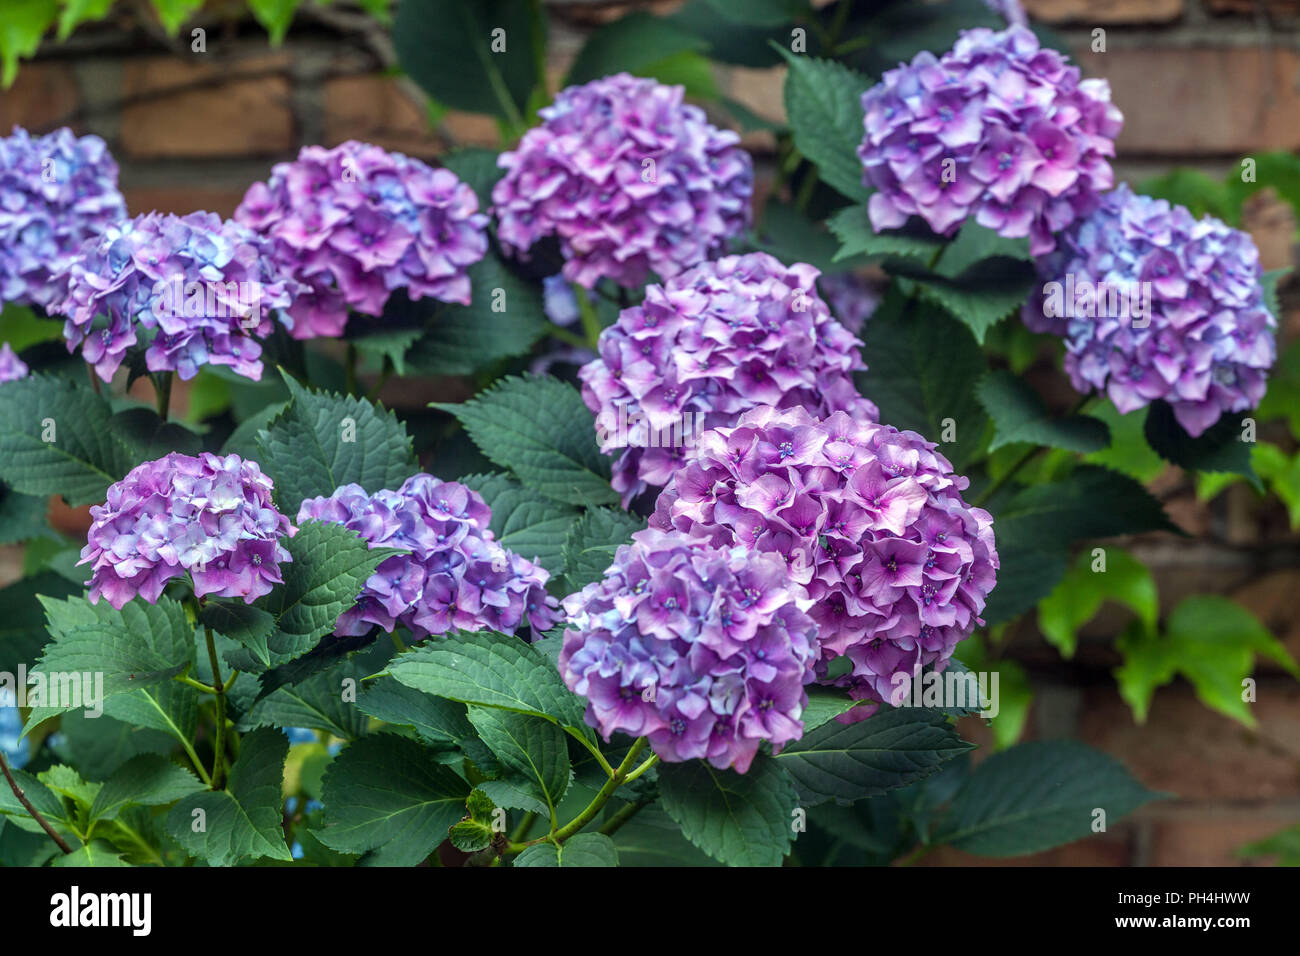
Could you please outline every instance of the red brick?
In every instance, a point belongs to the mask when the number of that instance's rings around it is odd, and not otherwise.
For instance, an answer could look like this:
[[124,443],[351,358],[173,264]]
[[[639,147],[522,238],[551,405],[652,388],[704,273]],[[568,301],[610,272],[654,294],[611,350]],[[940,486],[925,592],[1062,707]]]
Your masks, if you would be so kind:
[[1114,867],[1131,865],[1133,851],[1131,829],[1125,826],[1104,834],[1099,834],[1041,853],[1018,857],[996,858],[978,856],[948,847],[941,847],[919,860],[917,865],[926,866],[1032,866],[1037,867],[1082,866]]
[[1257,16],[1262,12],[1271,16],[1291,17],[1300,15],[1300,0],[1205,0],[1205,5],[1210,12],[1218,15],[1231,14]]
[[1295,821],[1280,814],[1262,814],[1238,811],[1218,811],[1208,809],[1192,816],[1169,819],[1153,824],[1151,854],[1148,864],[1154,866],[1259,866],[1272,865],[1272,861],[1266,858],[1244,859],[1237,854],[1242,846],[1274,834]]
[[440,152],[438,141],[432,132],[423,108],[403,91],[397,78],[378,75],[359,75],[330,79],[324,86],[324,130],[327,146],[353,139],[371,143],[387,149],[423,157],[432,157]]
[[1294,657],[1300,660],[1300,622],[1295,613],[1296,595],[1300,593],[1300,569],[1286,569],[1263,575],[1230,593],[1232,599],[1253,613],[1283,644]]
[[1295,797],[1300,790],[1297,766],[1300,754],[1300,689],[1290,678],[1261,680],[1253,712],[1260,725],[1255,732],[1203,705],[1188,686],[1180,682],[1157,689],[1146,724],[1137,726],[1129,709],[1111,685],[1086,690],[1079,738],[1120,760],[1147,788],[1170,793],[1185,800],[1266,800]]
[[1180,18],[1184,11],[1184,0],[1024,0],[1023,5],[1031,19],[1052,23],[1112,24],[1155,23],[1169,22]]
[[1300,53],[1292,49],[1244,47],[1190,49],[1111,49],[1103,54],[1080,49],[1076,55],[1088,75],[1109,79],[1114,101],[1125,114],[1125,125],[1117,143],[1120,154],[1165,155],[1184,159],[1187,153],[1238,155],[1260,150],[1292,149],[1300,147],[1300,126],[1294,119],[1300,112],[1300,92],[1295,81],[1300,70]]
[[71,69],[63,63],[23,63],[13,86],[7,90],[0,91],[0,135],[8,135],[15,124],[36,132],[45,132],[65,124],[78,105],[78,90]]
[[148,186],[124,189],[130,215],[134,216],[154,211],[172,213],[180,215],[200,210],[218,213],[225,218],[230,218],[244,196],[245,190],[241,188],[224,189],[200,187],[163,187]]
[[121,139],[125,153],[136,158],[186,158],[273,155],[290,151],[294,141],[294,125],[290,105],[290,82],[286,72],[289,61],[285,54],[228,61],[216,59],[209,54],[192,54],[187,57],[152,57],[129,60],[124,67],[124,94],[129,104],[122,111]]

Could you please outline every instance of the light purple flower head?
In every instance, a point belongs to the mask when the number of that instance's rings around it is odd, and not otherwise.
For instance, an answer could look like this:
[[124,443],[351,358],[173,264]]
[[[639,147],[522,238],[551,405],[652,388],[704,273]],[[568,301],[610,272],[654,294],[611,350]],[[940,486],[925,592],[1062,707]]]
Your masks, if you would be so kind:
[[526,618],[535,636],[552,627],[558,615],[557,603],[544,589],[550,574],[543,568],[503,547],[489,529],[491,513],[482,496],[464,485],[421,473],[408,478],[398,490],[381,490],[370,496],[356,483],[338,488],[332,495],[305,500],[299,509],[298,522],[312,519],[337,523],[356,532],[373,547],[392,547],[410,552],[387,558],[368,579],[355,604],[338,619],[336,635],[362,635],[375,625],[390,633],[398,625],[406,627],[418,639],[456,629],[475,631],[486,628],[512,634]]
[[1065,367],[1075,388],[1083,393],[1103,389],[1122,414],[1159,399],[1167,401],[1184,430],[1198,437],[1225,413],[1252,409],[1265,394],[1267,373],[1275,360],[1274,318],[1264,304],[1258,248],[1249,235],[1208,216],[1197,221],[1186,208],[1137,194],[1123,184],[1102,198],[1100,209],[1065,232],[1056,251],[1037,262],[1044,283],[1042,298],[1033,295],[1022,311],[1029,328],[1062,336],[1066,346]]
[[298,285],[280,275],[270,258],[268,245],[252,231],[212,213],[196,212],[181,217],[154,212],[110,226],[98,237],[87,241],[57,279],[63,291],[50,310],[66,317],[64,332],[70,352],[81,346],[82,355],[104,381],[110,381],[132,345],[147,345],[145,360],[150,372],[174,371],[183,379],[193,378],[204,364],[224,365],[241,375],[257,381],[263,372],[261,337],[272,332],[271,311],[287,307]]
[[[834,681],[859,699],[887,700],[901,677],[915,678],[927,664],[942,669],[954,648],[978,623],[999,567],[990,514],[963,501],[967,479],[953,474],[951,464],[917,433],[857,420],[841,411],[817,421],[803,409],[758,408],[743,414],[736,426],[705,432],[696,453],[659,497],[650,526],[706,536],[717,547],[739,546],[780,555],[792,581],[807,587],[822,646],[818,674],[824,677],[831,659],[847,655],[852,670]],[[871,708],[854,708],[852,720],[868,715]]]
[[168,581],[189,572],[196,597],[242,598],[249,604],[282,582],[280,563],[292,561],[279,539],[293,531],[287,518],[276,510],[272,500],[273,483],[255,463],[233,455],[223,457],[206,453],[194,458],[174,452],[163,458],[141,464],[108,489],[106,503],[89,509],[93,521],[79,564],[91,564],[89,600],[95,604],[101,596],[118,609],[136,595],[155,604]]
[[883,296],[883,283],[850,271],[820,275],[818,285],[832,313],[846,329],[855,335],[861,335],[868,320],[879,305]]
[[0,343],[0,383],[12,381],[26,377],[29,373],[29,368],[17,355],[8,342]]
[[48,308],[59,290],[51,281],[85,240],[102,232],[106,226],[126,219],[126,205],[117,187],[118,168],[101,137],[90,135],[78,138],[67,128],[36,138],[17,126],[11,136],[0,138],[0,306],[7,302]]
[[269,239],[279,268],[308,287],[309,293],[297,297],[288,313],[294,338],[337,337],[343,333],[350,310],[378,317],[393,291],[403,288],[412,300],[427,297],[467,305],[471,300],[471,284],[466,270],[487,253],[487,216],[479,212],[475,192],[448,169],[435,169],[418,160],[365,143],[347,141],[334,148],[305,146],[295,161],[277,164],[268,182],[252,184],[234,217]]
[[594,413],[602,452],[622,451],[614,468],[613,487],[622,493],[625,504],[650,486],[661,487],[668,482],[704,429],[733,424],[741,413],[757,406],[804,407],[819,416],[842,410],[863,421],[877,419],[877,407],[857,393],[851,372],[865,368],[859,350],[862,343],[835,320],[816,290],[817,269],[805,263],[787,267],[765,252],[708,261],[660,285],[649,286],[642,304],[622,311],[617,322],[602,332],[599,341],[600,358],[580,370],[583,400]]
[[951,51],[938,58],[924,50],[863,94],[865,137],[858,151],[865,168],[864,182],[875,189],[867,208],[876,231],[902,226],[912,214],[919,216],[936,232],[951,236],[969,216],[1006,237],[1027,237],[1036,256],[1054,248],[1053,234],[1095,209],[1098,193],[1113,186],[1113,173],[1107,158],[1115,153],[1114,141],[1123,122],[1104,79],[1080,80],[1080,70],[1053,49],[1041,49],[1032,31],[1015,25],[998,33],[984,28],[964,31]]
[[716,767],[746,772],[763,739],[776,749],[802,735],[801,717],[808,700],[803,686],[813,680],[818,651],[815,624],[805,612],[809,602],[805,588],[789,580],[784,564],[775,557],[741,548],[716,548],[691,535],[647,529],[633,535],[633,544],[621,546],[603,579],[566,598],[563,605],[575,629],[566,630],[558,664],[567,687],[588,699],[587,721],[608,740],[615,731],[648,738],[654,752],[670,763],[703,757]]
[[738,146],[738,134],[711,126],[700,108],[683,103],[683,88],[621,73],[562,90],[552,105],[539,111],[544,123],[526,133],[516,150],[503,153],[497,163],[507,171],[492,191],[502,244],[523,254],[544,236],[557,236],[565,261],[564,276],[590,289],[603,277],[630,289],[642,286],[652,270],[665,279],[717,253],[727,238],[740,234],[749,223],[753,180],[752,158]]

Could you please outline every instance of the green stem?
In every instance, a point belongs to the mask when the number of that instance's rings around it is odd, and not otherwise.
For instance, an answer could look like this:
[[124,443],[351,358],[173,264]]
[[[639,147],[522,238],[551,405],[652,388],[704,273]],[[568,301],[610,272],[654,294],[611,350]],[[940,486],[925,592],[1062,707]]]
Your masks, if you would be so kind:
[[531,828],[537,816],[536,812],[528,811],[521,819],[510,838],[510,843],[517,843],[523,840]]
[[603,330],[598,316],[585,288],[576,283],[572,283],[572,287],[586,337],[586,345],[593,349],[597,349],[599,336]]
[[588,349],[590,346],[587,339],[563,327],[552,325],[547,331],[552,337],[577,348]]
[[636,759],[648,744],[646,737],[639,737],[634,741],[625,758],[585,809],[566,825],[544,837],[526,843],[510,842],[504,851],[508,853],[518,853],[529,846],[543,842],[552,842],[560,844],[578,832],[596,817],[618,788],[628,779],[628,775]]
[[215,694],[216,692],[212,687],[196,680],[186,675],[176,675],[173,679],[185,685],[207,694]]
[[[1045,450],[1046,446],[1035,446],[1030,449],[1013,464],[1010,469],[997,479],[973,501],[976,507],[981,507],[993,498],[996,493],[1006,486],[1009,481],[1027,464],[1041,452]],[[1067,414],[1067,418],[1079,415],[1093,397],[1090,393],[1083,396]]]
[[160,418],[165,421],[168,417],[173,377],[172,371],[154,375],[154,380],[157,402],[157,412]]
[[644,807],[653,801],[636,801],[627,804],[609,818],[598,832],[607,836],[611,836],[616,832]]
[[632,782],[650,769],[659,762],[659,756],[653,753],[651,756],[627,776],[624,781],[626,784]]
[[366,396],[367,400],[373,402],[378,396],[380,392],[390,379],[394,371],[391,360],[388,356],[385,356],[383,366],[379,378],[374,386],[368,391]]
[[213,683],[212,687],[216,701],[216,711],[215,718],[216,730],[212,776],[210,785],[213,790],[220,790],[224,782],[224,758],[226,727],[226,688],[221,676],[220,665],[211,628],[205,624],[204,628],[206,643],[213,675]]
[[46,819],[37,811],[13,776],[3,751],[0,751],[0,769],[18,801],[58,846],[64,854],[70,854],[74,852],[67,842],[63,839]]

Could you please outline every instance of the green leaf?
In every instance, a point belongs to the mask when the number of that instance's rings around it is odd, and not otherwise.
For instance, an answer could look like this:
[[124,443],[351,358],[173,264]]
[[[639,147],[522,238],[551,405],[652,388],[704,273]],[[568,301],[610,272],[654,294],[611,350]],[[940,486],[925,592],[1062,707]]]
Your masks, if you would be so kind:
[[1119,762],[1074,740],[1029,742],[992,756],[974,769],[957,793],[933,840],[981,856],[1006,857],[1035,853],[1091,835],[1096,810],[1104,811],[1107,828],[1140,806],[1160,796],[1139,784]]
[[1019,741],[1025,729],[1033,696],[1033,690],[1024,668],[1018,662],[991,653],[989,647],[990,641],[976,633],[959,645],[960,651],[970,670],[988,675],[986,681],[991,687],[988,717],[993,734],[995,750],[1004,750]]
[[594,418],[575,388],[554,378],[531,377],[506,377],[470,401],[458,405],[434,404],[457,417],[476,446],[494,463],[513,472],[525,486],[557,501],[578,505],[614,504],[619,498],[609,484],[609,463],[596,446]]
[[[61,797],[35,776],[24,771],[10,768],[15,781],[33,807],[58,831],[72,842],[77,842],[67,809]],[[0,787],[0,813],[10,823],[27,832],[43,834],[43,829],[18,800],[7,784]]]
[[996,428],[995,435],[989,447],[991,451],[1008,444],[1022,442],[1059,448],[1074,452],[1091,453],[1105,448],[1109,441],[1109,429],[1101,421],[1087,416],[1073,415],[1057,418],[1052,416],[1037,393],[1021,378],[1008,371],[992,371],[976,386],[979,400],[993,420]]
[[483,496],[492,513],[490,529],[502,545],[513,552],[542,565],[555,577],[567,567],[563,555],[566,541],[579,516],[578,509],[548,499],[540,498],[509,477],[496,473],[465,476],[460,481]]
[[167,815],[167,831],[191,855],[204,860],[213,866],[229,866],[248,858],[267,858],[287,861],[292,858],[282,830],[282,782],[289,741],[280,731],[268,728],[252,732],[241,739],[239,756],[230,771],[226,790],[195,794],[181,800]]
[[202,7],[204,0],[151,0],[152,4],[168,34],[174,36],[189,18]]
[[144,754],[131,759],[106,780],[96,796],[90,810],[91,820],[111,820],[126,806],[158,806],[168,804],[202,790],[204,786],[192,773],[160,755]]
[[299,682],[281,685],[256,701],[238,725],[241,731],[265,725],[281,728],[300,727],[323,731],[346,740],[352,740],[365,734],[368,724],[365,713],[360,710],[355,701],[357,686],[366,675],[356,659],[348,659],[330,668],[311,675]]
[[558,822],[555,813],[568,786],[571,773],[565,733],[555,724],[542,718],[501,710],[470,706],[467,716],[485,744],[508,770],[514,771],[526,792],[545,805],[553,825]]
[[548,327],[540,286],[523,280],[512,271],[495,254],[489,254],[468,269],[472,285],[471,305],[435,304],[422,300],[410,305],[411,311],[427,316],[428,329],[411,347],[405,362],[417,373],[427,375],[463,375],[490,368],[501,360],[527,354]]
[[46,518],[48,507],[48,500],[42,496],[22,494],[0,485],[0,546],[17,543],[48,534],[49,530]]
[[801,803],[789,774],[775,760],[759,754],[744,775],[728,770],[718,770],[702,760],[660,764],[659,781],[663,808],[692,843],[711,856],[730,866],[780,866],[793,840],[793,812]]
[[55,573],[43,572],[35,576],[24,578],[0,590],[0,606],[5,612],[0,618],[0,672],[16,673],[20,664],[30,666],[37,661],[47,638],[45,631],[45,615],[39,596],[58,600],[81,591]]
[[1254,414],[1260,422],[1281,418],[1287,420],[1292,437],[1300,437],[1300,340],[1292,342],[1279,353],[1277,360],[1269,374],[1267,390]]
[[1122,694],[1140,723],[1145,721],[1153,691],[1180,673],[1191,683],[1200,701],[1251,728],[1256,722],[1245,697],[1244,682],[1254,670],[1257,656],[1264,656],[1281,665],[1294,676],[1300,676],[1300,670],[1283,646],[1250,612],[1226,598],[1213,595],[1195,595],[1184,600],[1171,612],[1163,635],[1135,626],[1128,628],[1117,643],[1125,662],[1114,671]]
[[953,280],[958,280],[993,259],[1009,259],[1031,264],[1035,261],[1029,250],[1028,238],[1008,238],[980,224],[972,217],[964,223],[957,234],[946,246],[943,253],[934,270],[938,274]]
[[1024,304],[1035,283],[1035,271],[1029,263],[1005,257],[994,257],[972,266],[959,277],[951,278],[938,273],[928,274],[909,274],[908,278],[915,281],[922,296],[936,303],[969,327],[978,342],[982,344],[989,329]]
[[843,691],[825,687],[811,686],[807,688],[808,702],[803,711],[801,718],[805,735],[827,723],[850,709],[858,703],[845,695]]
[[265,618],[253,616],[254,625],[226,635],[242,643],[245,653],[231,651],[226,659],[239,670],[260,672],[298,658],[312,650],[324,635],[333,630],[340,615],[354,604],[367,579],[383,561],[401,551],[385,548],[372,548],[354,532],[334,523],[313,520],[303,522],[294,536],[283,541],[293,560],[280,566],[284,584],[262,600],[261,607],[275,619],[275,630],[264,634]]
[[1143,421],[1140,415],[1122,415],[1109,400],[1090,403],[1089,415],[1104,422],[1109,430],[1111,443],[1108,448],[1087,455],[1083,460],[1087,464],[1099,465],[1129,475],[1143,484],[1148,483],[1163,472],[1167,466],[1157,453],[1149,446],[1143,433]]
[[807,0],[704,0],[710,8],[727,20],[737,23],[763,27],[779,26],[812,13]]
[[948,435],[949,418],[955,430],[954,441],[940,442],[940,449],[958,470],[981,451],[987,417],[976,396],[974,387],[987,368],[981,350],[968,330],[940,310],[921,302],[910,305],[893,283],[862,333],[867,370],[854,376],[862,393],[880,406],[881,420],[900,428],[914,430],[933,442]]
[[789,775],[797,788],[801,805],[812,806],[831,799],[847,801],[878,795],[928,776],[944,762],[973,748],[959,738],[943,714],[918,708],[888,709],[853,724],[827,723],[785,746],[774,759]]
[[407,432],[394,414],[360,398],[307,390],[286,373],[285,380],[293,400],[258,436],[259,464],[275,483],[274,497],[281,510],[293,517],[305,498],[329,495],[342,484],[357,483],[370,493],[396,487],[419,468]]
[[523,851],[513,862],[514,867],[612,867],[618,865],[618,851],[610,837],[599,833],[580,833],[571,837],[561,845],[549,842],[536,844]]
[[[161,732],[187,745],[193,740],[198,724],[199,690],[173,681],[165,681],[128,693],[114,696],[104,702],[105,715],[133,726]],[[68,719],[66,714],[63,719],[65,726]]]
[[1151,447],[1164,459],[1186,469],[1200,471],[1223,471],[1243,474],[1257,489],[1261,483],[1250,464],[1250,443],[1243,442],[1241,421],[1227,414],[1199,437],[1193,438],[1179,425],[1169,404],[1163,401],[1157,401],[1150,405],[1143,430]]
[[[194,658],[193,630],[180,603],[164,596],[154,606],[135,599],[116,611],[105,599],[94,605],[77,596],[64,600],[42,599],[51,639],[31,676],[46,675],[48,705],[33,706],[26,725],[25,732],[50,716],[70,710],[93,709],[85,698],[84,677],[94,675],[93,697],[102,692],[103,700],[170,679],[192,665]],[[77,679],[70,682],[61,678],[69,676]],[[102,674],[102,691],[98,683]]]
[[1238,855],[1245,858],[1278,857],[1277,865],[1291,867],[1300,866],[1300,824],[1283,830],[1263,840],[1250,843],[1239,848]]
[[165,421],[152,409],[144,407],[135,407],[116,413],[110,421],[109,426],[113,435],[125,448],[130,460],[135,462],[155,460],[175,451],[195,457],[202,449],[202,437],[179,423]]
[[921,264],[928,264],[944,247],[941,239],[928,231],[924,234],[898,230],[876,232],[871,223],[867,204],[845,207],[827,220],[828,227],[841,241],[841,248],[834,258],[838,261],[861,255],[872,257],[900,258],[913,260]]
[[589,583],[600,580],[612,564],[618,546],[629,543],[632,534],[646,526],[645,522],[636,516],[610,508],[592,508],[571,529],[564,546],[564,558],[566,590],[571,593],[580,590]]
[[267,30],[273,47],[280,45],[293,19],[301,0],[248,0],[248,6],[250,11],[261,25]]
[[82,385],[67,380],[40,374],[5,384],[0,390],[0,477],[18,492],[42,496],[62,494],[72,506],[103,501],[108,485],[118,480],[135,464],[114,436],[110,423],[112,413],[108,402]]
[[1039,627],[1046,639],[1058,649],[1066,659],[1073,657],[1079,628],[1093,618],[1104,602],[1113,601],[1126,605],[1136,613],[1147,629],[1154,632],[1159,612],[1158,596],[1154,580],[1149,569],[1126,552],[1114,547],[1104,551],[1104,570],[1097,571],[1093,569],[1096,560],[1090,550],[1082,552],[1075,564],[1048,597],[1040,603],[1038,610]]
[[365,691],[358,699],[358,706],[365,714],[390,724],[412,727],[422,740],[436,747],[457,744],[476,735],[474,727],[468,722],[465,705],[413,689],[387,676],[367,682]]
[[837,62],[793,54],[781,47],[780,52],[789,65],[784,91],[784,105],[796,147],[802,155],[817,166],[820,179],[854,202],[865,202],[871,192],[863,183],[863,172],[857,149],[864,136],[862,96],[870,85],[868,78]]
[[336,850],[359,853],[382,848],[380,862],[393,866],[414,866],[427,857],[448,835],[448,829],[462,818],[471,787],[452,770],[433,760],[432,752],[413,739],[389,734],[379,734],[360,739],[347,746],[326,770],[324,784],[325,827],[315,834],[326,845]]
[[61,42],[66,39],[78,25],[84,22],[103,19],[111,8],[114,0],[62,0],[62,9],[59,16],[58,27],[58,38]]
[[562,86],[576,85],[619,72],[627,72],[640,76],[653,75],[643,72],[644,68],[676,54],[688,51],[698,52],[707,49],[707,41],[672,21],[645,13],[635,11],[608,23],[591,33],[574,61]]
[[107,867],[128,867],[132,864],[125,861],[122,856],[112,844],[104,840],[95,840],[78,848],[71,854],[60,854],[52,860],[51,867],[92,867],[96,868]]
[[[450,108],[496,115],[515,125],[521,124],[538,71],[537,49],[530,30],[544,27],[531,21],[529,0],[403,0],[398,6],[391,34],[402,69],[436,101]],[[506,49],[493,52],[495,30],[500,41]]]
[[1086,539],[1161,530],[1177,532],[1177,528],[1170,522],[1160,502],[1129,476],[1094,466],[1081,466],[1059,481],[1024,488],[1011,497],[995,514],[995,530],[1000,538],[1004,531],[1014,530],[1022,541],[1036,540],[1040,546]]
[[18,70],[18,58],[34,56],[44,34],[54,23],[58,13],[56,0],[10,0],[6,4],[4,16],[0,21],[0,61],[2,68],[0,75],[0,86],[7,88],[12,86]]
[[[400,376],[408,374],[407,355],[412,346],[424,335],[424,329],[419,327],[375,328],[368,328],[355,336],[350,336],[350,341],[361,354],[373,356],[381,363],[385,361],[390,362],[395,373]],[[390,299],[390,304],[395,300]]]
[[584,720],[585,703],[565,687],[556,668],[538,649],[515,638],[487,631],[473,632],[451,632],[446,637],[427,642],[399,658],[389,669],[389,674],[399,682],[420,691],[471,705],[490,707],[548,718],[573,734],[595,743],[594,733]]
[[1177,168],[1164,175],[1147,178],[1140,183],[1136,191],[1143,195],[1167,200],[1171,203],[1187,207],[1194,217],[1200,218],[1208,213],[1229,223],[1236,223],[1239,219],[1240,201],[1234,204],[1230,196],[1230,189],[1221,181],[1200,170],[1191,168]]

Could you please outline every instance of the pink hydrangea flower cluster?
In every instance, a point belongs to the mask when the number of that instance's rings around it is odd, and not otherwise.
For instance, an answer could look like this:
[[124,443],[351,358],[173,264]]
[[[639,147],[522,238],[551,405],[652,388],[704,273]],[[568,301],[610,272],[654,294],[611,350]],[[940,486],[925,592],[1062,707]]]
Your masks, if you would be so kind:
[[580,370],[584,403],[595,413],[602,451],[620,454],[614,468],[613,487],[622,494],[625,504],[647,488],[665,486],[705,429],[732,424],[741,413],[757,406],[804,407],[819,416],[842,410],[863,421],[875,421],[879,410],[856,391],[851,372],[866,368],[859,351],[862,343],[837,322],[816,290],[817,269],[804,263],[788,267],[764,252],[705,262],[659,285],[648,286],[643,304],[622,311],[617,322],[600,334],[599,358]]
[[[758,408],[744,414],[734,427],[705,432],[695,457],[679,470],[658,500],[650,526],[701,535],[718,547],[740,546],[781,556],[792,580],[808,588],[821,645],[819,676],[825,676],[831,659],[846,655],[852,670],[836,679],[856,699],[887,700],[902,678],[915,678],[927,664],[942,668],[956,646],[978,623],[999,567],[990,514],[962,500],[968,479],[955,475],[949,462],[917,433],[857,420],[841,411],[818,421],[803,409]],[[854,719],[869,715],[870,708],[853,709]]]
[[282,583],[280,564],[293,560],[279,540],[293,531],[287,518],[276,510],[272,500],[273,483],[254,462],[232,455],[224,457],[206,453],[196,458],[176,453],[139,465],[108,489],[106,503],[90,509],[92,523],[79,564],[91,565],[89,600],[95,604],[102,596],[119,609],[136,595],[155,604],[169,580],[190,574],[195,596],[242,598],[247,604],[270,592],[273,585]]
[[153,212],[106,228],[102,235],[87,241],[56,279],[63,291],[50,310],[66,317],[64,333],[70,352],[80,347],[83,356],[105,382],[110,381],[131,346],[147,343],[145,362],[151,372],[174,371],[183,379],[193,378],[204,364],[226,365],[242,376],[259,381],[263,370],[261,338],[272,332],[271,312],[288,306],[298,286],[282,277],[269,257],[269,248],[258,235],[213,213],[197,212],[182,217]]
[[982,28],[963,32],[952,50],[937,58],[927,50],[916,54],[911,63],[890,71],[863,96],[865,136],[858,152],[865,169],[864,182],[875,189],[867,209],[876,231],[902,226],[911,215],[920,216],[936,233],[951,234],[972,214],[979,223],[1007,237],[1029,237],[1033,254],[1044,254],[1055,246],[1054,234],[1095,209],[1098,194],[1114,185],[1109,159],[1123,118],[1111,101],[1105,79],[1081,79],[1080,70],[1054,50],[1041,48],[1035,35],[1022,25],[997,32]]
[[392,547],[410,553],[388,557],[368,579],[354,606],[340,615],[335,634],[360,636],[376,625],[390,633],[398,625],[406,627],[418,639],[456,629],[474,631],[486,628],[512,634],[526,619],[536,635],[554,626],[559,606],[544,590],[550,574],[543,568],[503,547],[489,529],[491,512],[481,495],[464,485],[421,473],[408,478],[398,490],[381,490],[370,496],[357,484],[343,485],[329,496],[304,500],[297,521],[316,520],[334,522],[356,532],[373,547]]
[[403,288],[411,299],[429,298],[468,305],[472,287],[466,270],[487,253],[487,216],[479,212],[475,192],[448,169],[434,169],[416,159],[350,140],[334,148],[304,147],[295,161],[276,165],[268,182],[251,185],[234,216],[269,239],[278,267],[309,288],[288,309],[292,336],[301,339],[342,335],[350,310],[378,317],[393,291]]
[[651,270],[666,279],[718,252],[725,240],[742,232],[749,224],[753,179],[752,161],[735,132],[712,127],[700,108],[683,103],[683,89],[621,73],[562,90],[552,105],[540,111],[543,123],[526,133],[516,150],[502,153],[497,163],[507,171],[492,194],[502,244],[522,254],[544,237],[557,236],[565,262],[563,276],[590,289],[603,277],[629,289],[643,286]]
[[615,731],[647,736],[654,751],[667,762],[704,758],[717,767],[747,771],[762,740],[777,749],[802,735],[801,715],[808,700],[803,686],[813,680],[818,651],[815,623],[804,611],[809,601],[804,587],[789,580],[784,564],[773,555],[740,548],[716,548],[691,535],[647,529],[634,535],[632,544],[620,547],[605,577],[564,600],[573,627],[565,631],[558,666],[568,688],[588,699],[587,720],[608,740]]

